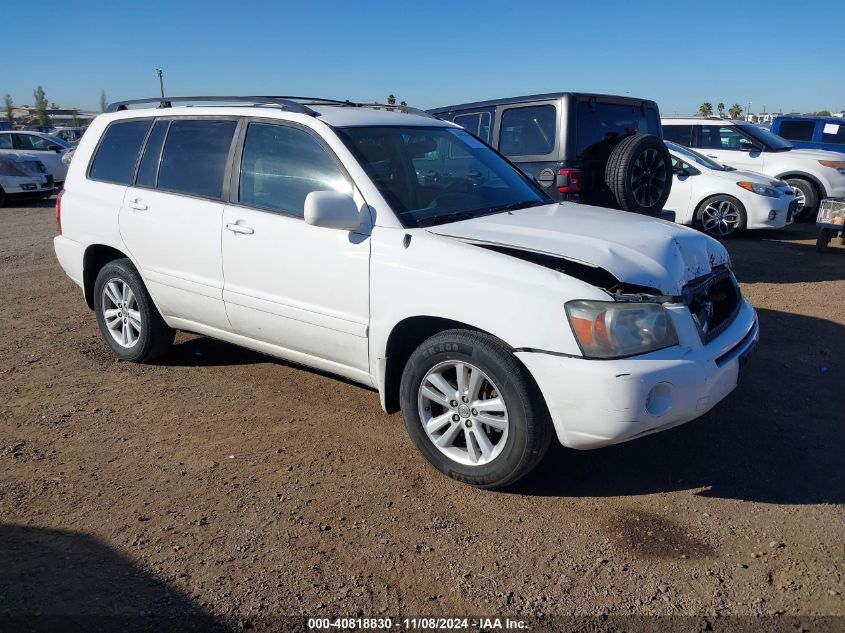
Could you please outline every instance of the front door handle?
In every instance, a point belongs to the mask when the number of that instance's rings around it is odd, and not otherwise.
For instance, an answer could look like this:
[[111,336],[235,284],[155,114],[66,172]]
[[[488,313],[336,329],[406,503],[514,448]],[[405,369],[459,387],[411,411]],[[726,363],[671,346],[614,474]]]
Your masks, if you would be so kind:
[[707,154],[706,156],[710,158],[716,159],[718,157],[715,155]]
[[254,229],[253,228],[235,223],[227,223],[226,226],[227,229],[235,233],[245,234],[250,235],[254,233]]
[[128,201],[127,205],[132,209],[139,210],[146,210],[148,209],[147,205],[140,200],[141,199],[136,199]]

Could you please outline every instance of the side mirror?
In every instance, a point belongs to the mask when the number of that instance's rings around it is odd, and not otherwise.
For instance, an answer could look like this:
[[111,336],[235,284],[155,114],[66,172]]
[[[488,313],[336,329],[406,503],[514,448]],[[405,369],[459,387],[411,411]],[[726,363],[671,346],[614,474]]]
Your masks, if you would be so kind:
[[675,165],[672,170],[674,175],[680,176],[687,175],[688,173],[686,169],[681,165]]
[[51,145],[46,148],[50,151],[53,151],[58,153],[61,152],[61,147],[57,145]]
[[350,195],[334,191],[317,191],[309,193],[306,197],[304,207],[304,219],[307,224],[327,228],[355,231],[360,227],[361,219],[356,203]]
[[754,144],[749,142],[741,141],[740,144],[740,151],[751,152],[757,151],[761,151],[761,148]]

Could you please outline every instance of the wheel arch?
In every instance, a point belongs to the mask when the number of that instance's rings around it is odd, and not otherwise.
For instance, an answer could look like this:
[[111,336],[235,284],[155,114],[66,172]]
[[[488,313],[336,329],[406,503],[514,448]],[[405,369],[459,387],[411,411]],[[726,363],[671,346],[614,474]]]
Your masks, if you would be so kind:
[[113,247],[102,244],[94,244],[87,247],[83,256],[83,287],[85,299],[87,304],[90,309],[94,310],[94,286],[98,275],[101,269],[109,262],[119,259],[130,259],[127,254]]
[[470,324],[442,317],[428,316],[412,316],[399,321],[392,329],[388,337],[384,353],[384,362],[383,379],[380,389],[383,409],[388,413],[395,413],[399,411],[399,387],[403,370],[408,359],[413,352],[423,341],[436,334],[447,330],[460,329],[477,332],[494,336],[489,332]]
[[809,181],[816,189],[820,200],[827,197],[827,192],[821,180],[812,174],[805,172],[791,170],[778,175],[775,177],[781,180],[796,179],[801,179]]

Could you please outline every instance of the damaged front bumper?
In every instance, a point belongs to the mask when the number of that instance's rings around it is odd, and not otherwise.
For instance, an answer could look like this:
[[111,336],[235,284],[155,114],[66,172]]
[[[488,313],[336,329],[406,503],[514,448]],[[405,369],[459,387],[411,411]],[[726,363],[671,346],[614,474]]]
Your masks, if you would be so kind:
[[688,422],[706,413],[736,387],[741,365],[759,340],[759,331],[755,309],[742,297],[736,317],[719,335],[705,344],[686,306],[678,304],[667,307],[678,334],[680,345],[636,357],[614,360],[593,360],[538,351],[518,351],[517,355],[532,374],[544,396],[559,440],[565,446],[577,449],[591,449],[626,441]]

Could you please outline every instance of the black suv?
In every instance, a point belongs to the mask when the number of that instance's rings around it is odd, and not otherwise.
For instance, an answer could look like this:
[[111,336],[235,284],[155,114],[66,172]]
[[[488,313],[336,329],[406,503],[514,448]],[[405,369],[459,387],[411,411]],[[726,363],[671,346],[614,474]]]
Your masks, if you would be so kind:
[[672,175],[671,159],[663,142],[659,110],[654,101],[618,96],[564,92],[524,96],[448,106],[429,110],[435,116],[458,124],[503,154],[538,183],[555,199],[580,201],[585,203],[654,215],[661,211],[671,189]]

